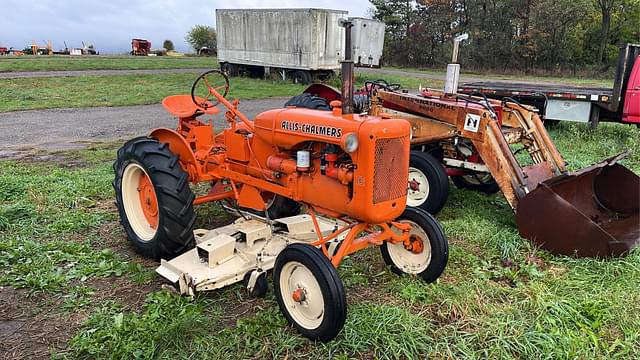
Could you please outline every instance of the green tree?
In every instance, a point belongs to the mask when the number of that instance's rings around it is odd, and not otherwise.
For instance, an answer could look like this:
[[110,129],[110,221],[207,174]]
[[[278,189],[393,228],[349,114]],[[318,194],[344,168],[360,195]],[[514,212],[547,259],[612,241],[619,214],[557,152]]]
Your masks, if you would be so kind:
[[175,48],[174,45],[172,41],[167,39],[168,40],[164,40],[163,45],[163,49],[164,47],[167,51],[171,51],[176,49]]
[[196,25],[186,34],[185,40],[197,51],[201,48],[206,47],[212,50],[215,50],[217,45],[217,35],[215,29],[209,26],[203,25]]

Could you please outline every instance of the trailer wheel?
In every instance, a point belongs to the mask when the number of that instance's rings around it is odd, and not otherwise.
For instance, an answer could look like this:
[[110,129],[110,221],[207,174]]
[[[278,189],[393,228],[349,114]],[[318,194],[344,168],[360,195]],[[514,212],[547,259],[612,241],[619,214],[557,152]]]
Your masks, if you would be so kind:
[[312,340],[329,341],[335,338],[344,326],[347,313],[346,297],[343,285],[335,268],[319,249],[307,244],[298,243],[287,246],[276,258],[274,270],[274,292],[281,311],[289,323],[295,327],[300,334]]
[[221,71],[226,75],[230,77],[234,77],[239,75],[239,69],[238,65],[226,62],[225,62],[221,64]]
[[432,215],[418,208],[406,208],[397,222],[411,224],[412,228],[410,232],[411,249],[407,248],[403,242],[394,244],[387,242],[383,243],[381,250],[384,261],[395,274],[403,274],[418,275],[425,281],[429,283],[434,282],[443,272],[448,261],[448,241],[441,227]]
[[490,174],[479,174],[474,173],[470,174],[457,176],[451,176],[451,179],[455,186],[460,189],[466,189],[481,192],[487,194],[493,194],[499,191],[500,189],[498,185]]
[[410,152],[410,159],[408,183],[407,205],[411,207],[418,207],[432,214],[437,214],[442,208],[447,200],[449,188],[448,179],[445,169],[439,161],[429,154],[421,151],[414,150]]
[[304,93],[299,95],[294,96],[285,103],[284,107],[294,106],[294,107],[311,109],[320,110],[325,110],[329,111],[331,109],[326,99],[308,93]]
[[312,81],[312,76],[310,72],[305,70],[296,70],[293,74],[293,82],[296,84],[301,84],[306,85],[311,83]]
[[196,218],[193,208],[194,195],[188,186],[188,176],[180,166],[177,156],[170,151],[168,145],[146,137],[141,137],[130,140],[118,150],[117,159],[114,165],[115,178],[113,182],[116,198],[116,204],[122,224],[129,239],[137,251],[144,256],[156,259],[170,259],[193,247],[194,239],[192,228]]

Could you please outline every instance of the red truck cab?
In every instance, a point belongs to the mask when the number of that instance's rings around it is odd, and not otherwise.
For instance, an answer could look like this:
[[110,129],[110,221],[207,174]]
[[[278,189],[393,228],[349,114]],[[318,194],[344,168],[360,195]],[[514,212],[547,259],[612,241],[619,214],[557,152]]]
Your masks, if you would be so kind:
[[625,96],[625,101],[623,106],[622,121],[624,122],[640,124],[640,55],[636,59],[635,63],[628,80]]

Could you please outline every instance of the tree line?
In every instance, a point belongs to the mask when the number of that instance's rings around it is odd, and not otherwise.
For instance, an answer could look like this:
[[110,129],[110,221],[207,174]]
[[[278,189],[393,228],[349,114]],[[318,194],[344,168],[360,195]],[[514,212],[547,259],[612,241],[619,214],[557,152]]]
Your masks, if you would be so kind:
[[640,43],[640,0],[422,0],[418,1],[402,0],[370,0],[373,6],[371,10],[373,18],[386,22],[384,58],[385,64],[418,67],[440,67],[451,61],[452,39],[458,34],[469,33],[469,39],[461,47],[458,59],[464,68],[477,70],[566,72],[584,67],[605,73],[615,67],[619,43]]

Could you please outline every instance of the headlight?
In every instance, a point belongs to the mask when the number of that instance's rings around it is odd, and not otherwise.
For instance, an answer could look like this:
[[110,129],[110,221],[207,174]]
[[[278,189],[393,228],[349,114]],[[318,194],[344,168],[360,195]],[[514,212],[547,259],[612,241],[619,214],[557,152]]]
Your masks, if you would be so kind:
[[346,135],[345,135],[342,142],[343,144],[343,148],[346,152],[351,153],[355,152],[357,149],[359,144],[357,135],[354,133],[350,133]]

